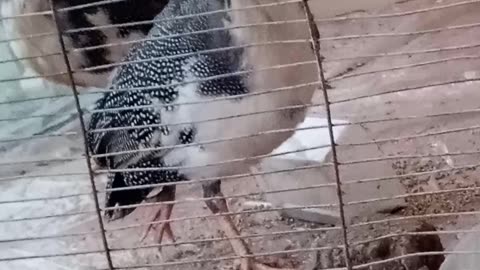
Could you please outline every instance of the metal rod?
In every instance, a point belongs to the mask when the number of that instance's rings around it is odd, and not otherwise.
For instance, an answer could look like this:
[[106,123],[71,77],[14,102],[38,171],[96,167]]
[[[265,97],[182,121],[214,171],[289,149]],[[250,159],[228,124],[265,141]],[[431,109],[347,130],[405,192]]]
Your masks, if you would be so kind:
[[342,185],[340,178],[339,166],[334,135],[333,127],[332,114],[330,108],[330,103],[328,93],[328,85],[324,75],[323,62],[323,57],[320,52],[321,48],[320,41],[321,36],[308,2],[308,0],[302,0],[302,2],[306,17],[308,21],[310,37],[312,46],[317,63],[317,68],[319,80],[321,81],[321,89],[323,93],[327,119],[333,166],[335,174],[335,178],[340,217],[344,247],[344,255],[347,269],[352,270],[352,261],[350,255],[346,221],[342,191],[341,185]]
[[370,75],[380,73],[405,69],[421,67],[425,66],[446,63],[450,63],[451,61],[468,60],[476,60],[480,59],[480,55],[466,55],[462,56],[457,56],[451,57],[435,60],[421,62],[410,64],[394,66],[388,68],[372,70],[361,72],[352,73],[334,77],[329,79],[330,82],[337,81],[354,77],[357,77],[366,75]]
[[92,191],[98,222],[99,227],[101,231],[101,236],[103,247],[105,251],[105,255],[109,269],[114,270],[112,259],[110,254],[104,226],[101,213],[99,201],[94,178],[94,173],[92,169],[90,158],[90,154],[88,150],[87,135],[86,126],[83,118],[83,114],[78,94],[68,56],[66,52],[66,47],[63,38],[62,31],[61,27],[58,22],[58,16],[55,5],[53,0],[49,0],[52,11],[53,19],[57,29],[58,34],[58,38],[62,51],[68,74],[68,76],[74,99],[75,99],[75,105],[79,116],[79,120],[82,131],[84,148],[86,159],[86,163],[88,170],[90,183],[91,185]]
[[42,135],[34,135],[26,137],[8,138],[0,139],[0,143],[8,143],[22,141],[40,139],[42,139],[54,137],[63,137],[77,135],[77,133],[75,132],[66,132],[64,133],[53,133]]
[[442,5],[420,9],[410,10],[412,11],[398,12],[385,14],[373,15],[353,16],[333,17],[335,18],[318,19],[314,21],[320,23],[329,22],[334,22],[350,20],[358,20],[375,19],[379,19],[396,17],[400,17],[412,15],[429,12],[436,11],[473,4],[479,4],[480,2],[479,0],[468,0],[470,1],[465,1],[454,3]]
[[377,224],[389,223],[396,222],[401,222],[415,220],[434,218],[441,218],[459,216],[467,216],[476,215],[474,216],[480,215],[480,211],[468,211],[464,212],[455,212],[449,213],[431,214],[417,215],[411,216],[407,216],[392,218],[387,218],[383,219],[364,222],[355,223],[351,225],[351,228],[356,228],[365,226],[369,226]]

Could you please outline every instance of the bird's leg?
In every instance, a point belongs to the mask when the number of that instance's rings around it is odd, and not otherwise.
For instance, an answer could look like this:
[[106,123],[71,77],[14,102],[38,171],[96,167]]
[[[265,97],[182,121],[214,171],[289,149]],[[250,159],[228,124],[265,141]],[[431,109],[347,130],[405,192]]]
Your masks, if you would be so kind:
[[[147,228],[140,240],[141,242],[146,238],[150,231],[154,230],[158,231],[154,241],[161,244],[165,233],[169,237],[172,242],[175,242],[175,238],[171,229],[169,220],[173,209],[174,203],[166,203],[159,206],[152,219],[151,222],[154,222],[154,224],[150,224]],[[175,193],[176,189],[175,186],[165,186],[159,194],[154,197],[152,201],[161,202],[167,202],[175,200]],[[158,248],[161,250],[161,247]]]
[[[277,270],[281,269],[268,266],[262,263],[256,262],[254,258],[246,258],[244,257],[253,254],[243,239],[239,238],[240,234],[230,216],[226,215],[220,215],[219,220],[220,224],[232,247],[237,256],[241,257],[241,270]],[[204,197],[213,199],[205,201],[208,207],[214,214],[220,214],[229,213],[228,205],[221,191],[220,182],[215,182],[215,183],[203,186]],[[283,270],[293,270],[293,269],[280,268]],[[214,197],[220,197],[218,198],[213,198]]]
[[96,172],[101,169],[100,165],[97,164],[93,158],[91,158],[90,163],[91,165],[91,169],[94,175],[96,176],[100,174],[99,172]]

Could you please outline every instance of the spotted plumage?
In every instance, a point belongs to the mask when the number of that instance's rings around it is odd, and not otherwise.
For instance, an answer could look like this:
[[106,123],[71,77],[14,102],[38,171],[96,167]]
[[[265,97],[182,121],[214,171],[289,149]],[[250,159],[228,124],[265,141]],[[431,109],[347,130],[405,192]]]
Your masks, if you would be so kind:
[[[315,86],[304,86],[282,92],[278,88],[317,80],[315,69],[305,66],[298,66],[282,69],[276,67],[264,72],[258,71],[267,67],[305,61],[313,56],[308,44],[284,44],[272,46],[243,46],[252,43],[265,43],[274,40],[307,39],[308,29],[302,24],[290,24],[281,26],[238,27],[254,23],[266,23],[275,20],[298,19],[304,15],[301,5],[281,6],[271,12],[264,9],[251,9],[247,12],[235,12],[231,10],[257,4],[257,0],[178,0],[170,2],[156,18],[156,22],[147,39],[132,48],[123,65],[117,69],[108,92],[97,103],[89,125],[88,144],[97,164],[110,169],[107,197],[107,206],[121,205],[128,206],[142,200],[151,200],[146,196],[152,186],[142,192],[138,189],[118,191],[112,188],[137,186],[145,184],[171,183],[172,188],[163,187],[153,198],[164,206],[154,217],[152,221],[161,221],[159,243],[164,231],[172,235],[168,220],[170,216],[175,192],[173,181],[200,181],[207,206],[215,214],[229,212],[227,204],[221,191],[221,180],[228,176],[247,173],[248,165],[257,163],[260,157],[271,152],[292,135],[294,127],[305,118],[305,105],[311,102]],[[244,241],[239,239],[238,231],[228,214],[220,220],[225,233],[238,256],[245,257],[249,251]],[[251,267],[254,260],[244,259],[241,269],[272,269],[261,267]],[[137,168],[154,168],[155,173],[140,174]],[[282,108],[290,106],[298,108],[287,114]],[[121,210],[119,216],[125,216],[129,211]]]
[[[97,110],[110,110],[106,112],[94,113],[90,123],[89,144],[94,155],[151,148],[168,147],[169,137],[175,137],[170,146],[178,144],[188,144],[195,141],[195,124],[171,125],[162,122],[162,115],[179,113],[180,105],[175,105],[185,83],[215,76],[221,77],[195,84],[193,94],[200,98],[238,95],[248,93],[241,76],[222,77],[222,75],[239,71],[241,60],[242,50],[238,49],[230,52],[196,54],[194,53],[228,46],[232,43],[229,31],[205,32],[206,28],[219,28],[223,26],[222,19],[226,14],[220,14],[184,19],[184,23],[173,22],[159,23],[150,31],[149,39],[134,47],[125,61],[130,63],[120,68],[112,82],[111,92],[106,94],[96,104]],[[165,164],[162,158],[171,150],[167,149],[154,152],[131,152],[96,159],[99,164],[110,169],[143,167],[147,164],[162,168]],[[139,172],[131,173],[111,173],[109,179],[111,187],[132,186],[167,182],[171,180],[182,180],[181,174],[175,171],[144,174]],[[107,206],[122,205],[136,203],[144,199],[150,190],[146,189],[127,192],[107,193]],[[160,19],[179,12],[183,13],[187,12],[188,6],[183,3],[189,1],[177,1],[170,4],[168,8],[160,15]],[[211,4],[204,5],[202,11],[223,8],[213,0]],[[202,33],[189,36],[182,34],[186,31]],[[182,166],[181,162],[166,166]],[[130,213],[123,210],[124,215]]]

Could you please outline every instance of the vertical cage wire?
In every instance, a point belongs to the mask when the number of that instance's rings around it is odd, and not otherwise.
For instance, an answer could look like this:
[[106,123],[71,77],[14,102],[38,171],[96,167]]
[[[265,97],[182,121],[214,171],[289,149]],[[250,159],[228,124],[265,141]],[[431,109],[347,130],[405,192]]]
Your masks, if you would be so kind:
[[323,94],[326,114],[331,151],[333,164],[339,209],[343,239],[345,263],[348,270],[352,270],[353,268],[352,261],[350,255],[350,247],[348,237],[346,220],[344,207],[344,203],[341,179],[340,178],[339,164],[337,156],[336,142],[335,142],[331,109],[330,108],[330,102],[328,94],[328,85],[323,68],[323,62],[324,58],[321,54],[321,47],[320,42],[321,38],[319,30],[309,5],[309,0],[302,0],[303,6],[308,23],[309,31],[311,39],[311,44],[314,52],[317,68],[319,81],[321,82],[321,89]]
[[[325,106],[327,122],[323,127],[328,129],[330,143],[322,147],[331,147],[332,162],[326,162],[321,166],[333,168],[335,181],[331,186],[335,187],[341,221],[342,245],[337,246],[343,249],[346,269],[363,269],[397,260],[420,256],[447,254],[472,254],[476,251],[451,251],[416,253],[403,255],[378,261],[360,263],[356,262],[350,249],[360,245],[402,236],[443,235],[458,233],[479,233],[474,230],[450,230],[431,232],[391,232],[369,239],[349,240],[347,236],[357,228],[399,221],[430,219],[452,215],[478,215],[478,211],[472,211],[435,214],[411,215],[379,220],[360,221],[347,226],[345,208],[358,205],[387,201],[400,198],[405,199],[443,194],[447,195],[455,192],[478,191],[479,187],[461,187],[451,190],[427,191],[393,196],[375,197],[347,202],[343,194],[343,189],[354,184],[379,183],[383,181],[395,181],[399,179],[445,173],[454,170],[478,168],[480,164],[472,164],[432,170],[371,178],[351,179],[343,176],[343,167],[386,161],[413,160],[424,158],[434,158],[470,156],[478,155],[480,151],[475,150],[428,154],[420,153],[376,157],[342,158],[343,147],[358,147],[393,142],[401,143],[405,141],[463,132],[473,132],[479,129],[478,125],[456,128],[446,128],[439,131],[431,131],[410,135],[400,135],[378,140],[342,143],[336,142],[333,133],[333,128],[337,126],[351,127],[379,123],[429,119],[437,117],[457,115],[461,116],[478,113],[479,109],[464,109],[448,112],[410,115],[406,116],[384,116],[376,118],[357,119],[346,123],[334,124],[332,106],[365,99],[373,99],[387,93],[408,93],[414,90],[439,87],[450,84],[457,85],[478,81],[478,78],[457,79],[391,89],[382,89],[381,93],[370,93],[344,97],[331,100],[331,95],[335,96],[335,89],[329,89],[329,83],[396,70],[406,70],[434,64],[463,60],[479,60],[479,55],[456,56],[424,61],[365,71],[356,71],[328,78],[323,65],[336,61],[370,58],[384,58],[409,55],[418,55],[436,52],[448,52],[471,48],[479,48],[477,43],[419,50],[333,57],[324,58],[323,43],[335,40],[383,38],[420,35],[453,31],[478,27],[477,23],[466,24],[432,29],[397,33],[357,34],[338,37],[320,37],[316,23],[348,20],[346,16],[329,19],[315,19],[311,11],[311,1],[302,0],[310,35],[309,41],[314,49],[315,61],[306,62],[318,71],[318,81],[311,84],[319,85],[323,94],[324,102],[320,104],[309,104],[308,106]],[[45,200],[53,201],[57,199],[94,194],[95,210],[88,213],[96,214],[103,244],[103,251],[97,251],[105,254],[109,270],[114,269],[111,256],[114,252],[169,246],[174,244],[149,245],[126,247],[111,247],[107,241],[106,233],[140,227],[146,224],[128,225],[106,230],[101,215],[102,208],[99,204],[98,195],[106,190],[96,188],[93,177],[94,173],[90,163],[90,154],[85,147],[85,154],[89,178],[93,193],[83,193],[37,198],[20,199],[12,198],[1,200],[2,204],[23,201],[39,202]],[[52,33],[58,36],[62,49],[61,54],[65,61],[67,68],[66,74],[69,78],[82,131],[83,136],[86,132],[83,116],[89,113],[80,108],[79,95],[75,83],[72,69],[62,37],[66,32],[77,31],[73,30],[60,31],[59,24],[56,25],[58,32]],[[373,20],[428,12],[478,3],[479,1],[464,1],[405,12],[364,16],[358,20],[369,19]],[[0,242],[10,242],[28,240],[42,240],[59,237],[88,235],[86,232],[60,235],[29,237],[18,239],[5,239]],[[285,231],[269,233],[242,235],[242,238],[267,237],[272,235],[288,237],[292,232]],[[162,264],[131,265],[124,267],[135,269],[140,268],[173,266],[188,262],[171,262]],[[17,165],[32,162],[49,162],[73,160],[74,159],[59,159],[3,162],[1,166]],[[211,239],[183,241],[179,244],[213,243],[227,239],[221,236]],[[301,253],[314,252],[329,248],[332,243],[327,243],[325,247],[303,248],[295,251]],[[209,218],[205,214],[173,219],[179,221]],[[0,178],[0,181],[10,181],[34,176],[10,176]],[[23,141],[43,137],[38,135],[31,137],[6,139],[2,141]],[[36,216],[7,220],[1,220],[0,223],[25,220],[35,220]],[[210,262],[223,259],[235,259],[229,258],[200,259],[195,262]],[[256,175],[253,173],[229,177],[227,180]],[[57,19],[56,8],[52,5],[52,13],[42,12],[38,14],[51,14]],[[250,194],[234,194],[225,198],[238,198]],[[1,119],[3,121],[15,121],[17,117]],[[307,229],[311,232],[319,232],[324,229]],[[44,174],[37,177],[53,177],[54,175]],[[284,210],[288,208],[279,207],[270,210]],[[48,136],[60,136],[64,134],[48,134]],[[322,207],[326,205],[310,205],[310,207]],[[66,8],[66,10],[74,10],[81,7]],[[185,203],[186,200],[179,200],[174,203]],[[251,256],[265,255],[257,252]],[[159,205],[163,203],[152,203],[146,205]],[[271,254],[283,254],[282,250]],[[262,213],[256,210],[249,213]],[[203,202],[202,198],[194,201]],[[262,172],[257,175],[269,174]],[[309,187],[317,188],[322,185]],[[0,261],[7,260],[1,257]]]
[[82,109],[80,103],[79,95],[73,75],[73,73],[67,53],[62,31],[61,27],[58,22],[57,8],[53,0],[49,0],[51,8],[53,20],[56,26],[57,33],[62,55],[65,63],[72,92],[74,98],[82,135],[86,163],[95,207],[99,227],[106,260],[109,270],[113,270],[114,268],[109,248],[101,210],[98,196],[98,192],[96,187],[92,165],[87,143],[87,132]]

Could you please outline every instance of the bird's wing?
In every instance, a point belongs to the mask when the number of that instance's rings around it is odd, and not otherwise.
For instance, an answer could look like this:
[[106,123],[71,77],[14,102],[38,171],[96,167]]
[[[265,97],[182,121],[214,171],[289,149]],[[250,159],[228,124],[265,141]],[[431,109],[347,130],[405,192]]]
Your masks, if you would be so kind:
[[[115,152],[124,152],[107,159],[103,162],[111,168],[125,167],[136,163],[148,154],[140,149],[164,147],[155,153],[155,157],[161,157],[170,151],[166,148],[179,143],[176,131],[179,128],[171,123],[162,123],[162,114],[167,113],[174,114],[180,105],[175,105],[182,89],[178,84],[187,83],[193,77],[202,78],[231,72],[232,66],[241,62],[228,54],[187,55],[196,52],[230,45],[230,37],[226,31],[204,31],[208,29],[217,29],[222,26],[226,13],[214,13],[207,16],[187,16],[195,13],[222,10],[226,6],[220,1],[183,0],[185,1],[171,1],[156,18],[157,23],[150,32],[148,39],[137,44],[130,51],[122,66],[120,66],[112,79],[111,92],[107,93],[97,104],[97,113],[91,121],[90,133],[94,133],[89,141],[92,151],[97,154],[111,154]],[[237,87],[242,83],[220,80],[201,82],[197,93],[220,95],[217,90],[219,84],[226,94],[243,93],[245,89]],[[192,35],[184,35],[192,32],[197,32]]]
[[[89,143],[90,149],[94,155],[100,155],[109,154],[109,156],[99,159],[101,165],[111,168],[123,168],[135,163],[139,160],[147,156],[153,155],[160,157],[166,154],[169,149],[162,149],[161,136],[166,133],[166,127],[161,124],[160,112],[154,107],[148,97],[136,92],[128,91],[107,93],[97,104],[97,113],[92,116],[89,128]],[[156,150],[153,148],[161,148]]]

